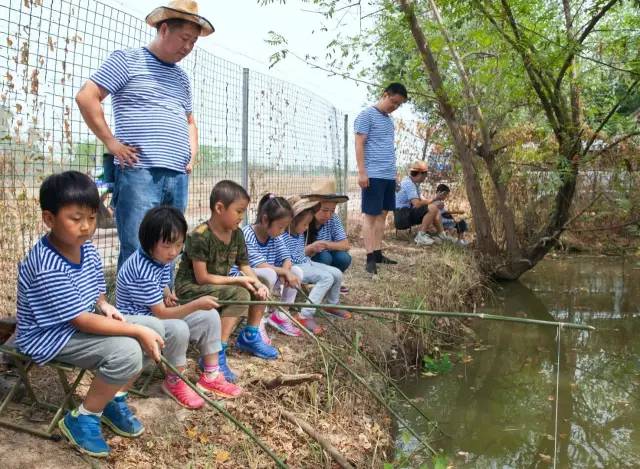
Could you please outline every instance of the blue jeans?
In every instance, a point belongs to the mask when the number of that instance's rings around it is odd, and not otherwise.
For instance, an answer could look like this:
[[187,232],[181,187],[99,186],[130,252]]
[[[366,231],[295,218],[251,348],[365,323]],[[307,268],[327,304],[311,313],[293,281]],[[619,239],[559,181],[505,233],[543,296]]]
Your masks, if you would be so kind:
[[352,259],[351,255],[345,251],[323,251],[311,257],[313,261],[321,263],[338,268],[340,271],[344,272],[350,266]]
[[164,168],[126,168],[116,167],[115,172],[115,178],[113,196],[111,205],[114,209],[117,230],[120,243],[120,252],[118,260],[118,270],[130,255],[138,249],[139,245],[138,230],[145,213],[151,208],[161,205],[170,205],[184,212],[186,208],[188,199],[188,175]]

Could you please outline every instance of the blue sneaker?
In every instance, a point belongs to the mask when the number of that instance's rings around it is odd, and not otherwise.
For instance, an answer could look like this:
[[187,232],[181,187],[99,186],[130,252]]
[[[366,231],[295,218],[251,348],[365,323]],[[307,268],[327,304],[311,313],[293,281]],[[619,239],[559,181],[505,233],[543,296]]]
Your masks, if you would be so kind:
[[105,407],[102,417],[102,421],[115,433],[124,437],[134,438],[139,436],[145,431],[144,427],[131,411],[126,403],[127,395],[114,397]]
[[[235,383],[238,378],[236,374],[229,368],[227,361],[226,353],[227,345],[223,345],[223,346],[218,356],[218,362],[219,370],[224,374],[225,380],[231,383]],[[201,356],[198,360],[198,367],[201,372],[204,372],[204,364],[203,359]]]
[[108,457],[110,449],[102,435],[100,418],[93,415],[80,415],[76,409],[66,413],[65,417],[58,422],[58,426],[61,432],[70,442],[75,447],[81,452],[89,455],[93,457]]
[[239,350],[246,352],[263,359],[270,360],[278,359],[279,354],[276,348],[270,345],[265,344],[258,329],[252,330],[245,327],[238,336],[235,345]]

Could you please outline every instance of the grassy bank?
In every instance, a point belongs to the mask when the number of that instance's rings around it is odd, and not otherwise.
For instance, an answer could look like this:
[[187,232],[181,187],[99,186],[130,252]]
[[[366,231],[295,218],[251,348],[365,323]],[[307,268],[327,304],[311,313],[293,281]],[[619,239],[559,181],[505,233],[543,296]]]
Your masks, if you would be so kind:
[[[401,376],[419,363],[422,353],[432,353],[462,340],[469,334],[466,326],[458,320],[402,317],[381,312],[377,318],[357,314],[352,320],[335,322],[341,333],[330,327],[324,337],[324,344],[364,380],[358,382],[312,340],[273,335],[274,342],[281,352],[280,360],[268,362],[231,352],[230,363],[241,375],[241,383],[247,391],[240,399],[226,402],[227,409],[250,427],[292,467],[330,467],[329,458],[316,441],[284,417],[286,410],[310,424],[314,430],[325,438],[356,467],[379,467],[393,459],[393,421],[384,407],[375,400],[363,382],[389,400],[394,399],[383,376],[374,371],[364,356],[370,357],[386,375]],[[159,383],[154,383],[149,399],[132,398],[131,402],[147,427],[147,432],[138,440],[125,440],[106,431],[113,453],[109,460],[98,463],[106,467],[273,467],[269,458],[220,415],[209,409],[193,412],[180,408],[160,392]],[[345,282],[351,289],[343,302],[353,304],[421,308],[436,310],[468,310],[481,301],[484,289],[478,266],[468,251],[445,247],[418,248],[406,242],[395,241],[386,248],[389,254],[400,261],[399,266],[382,266],[377,278],[372,279],[364,273],[364,251],[353,249],[354,263],[347,273]],[[89,464],[63,443],[48,442],[0,429],[0,452],[21,449],[9,467],[23,467],[46,450],[52,467],[81,467]],[[267,389],[261,383],[277,376],[315,372],[321,379],[292,386],[283,386]],[[42,369],[40,383],[45,390],[50,379]],[[195,378],[195,366],[191,360],[189,376]]]

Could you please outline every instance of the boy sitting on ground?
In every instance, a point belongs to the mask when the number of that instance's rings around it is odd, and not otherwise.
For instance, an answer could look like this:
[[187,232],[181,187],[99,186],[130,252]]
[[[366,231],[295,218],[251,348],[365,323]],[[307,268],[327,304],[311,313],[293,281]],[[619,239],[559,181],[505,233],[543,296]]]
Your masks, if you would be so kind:
[[437,194],[441,194],[441,199],[435,203],[438,207],[440,211],[440,214],[443,227],[449,236],[457,235],[457,243],[466,247],[467,242],[464,238],[464,233],[468,232],[468,227],[467,223],[464,219],[456,220],[453,216],[464,214],[464,211],[449,211],[445,206],[445,200],[450,196],[450,188],[444,184],[439,184],[436,189]]
[[[199,225],[187,236],[181,261],[175,281],[175,293],[181,301],[191,301],[202,296],[208,295],[224,301],[233,301],[266,300],[269,291],[260,281],[250,266],[244,236],[239,226],[243,219],[250,200],[249,195],[243,187],[233,181],[225,180],[217,183],[213,188],[210,198],[211,217],[207,221]],[[226,353],[229,338],[242,316],[248,315],[247,325],[240,333],[236,342],[236,346],[259,357],[273,359],[278,357],[277,348],[263,342],[259,329],[265,307],[256,305],[249,307],[240,304],[223,306],[218,309],[221,319],[221,333],[222,349],[219,353],[218,365],[228,382],[236,382],[236,374],[227,366]],[[229,276],[232,265],[237,265],[242,275],[237,276]]]
[[122,437],[138,437],[145,429],[126,404],[126,392],[143,368],[143,351],[156,361],[160,361],[160,349],[163,345],[164,327],[158,319],[148,316],[122,316],[105,298],[106,287],[99,253],[90,240],[96,229],[96,216],[100,201],[97,188],[88,176],[74,170],[46,177],[40,188],[40,203],[43,221],[51,231],[39,240],[19,266],[17,302],[17,334],[15,343],[19,351],[29,356],[40,366],[53,359],[96,372],[90,388],[82,404],[78,408],[68,412],[58,424],[63,435],[80,451],[95,457],[106,457],[111,450],[102,436],[101,421]]

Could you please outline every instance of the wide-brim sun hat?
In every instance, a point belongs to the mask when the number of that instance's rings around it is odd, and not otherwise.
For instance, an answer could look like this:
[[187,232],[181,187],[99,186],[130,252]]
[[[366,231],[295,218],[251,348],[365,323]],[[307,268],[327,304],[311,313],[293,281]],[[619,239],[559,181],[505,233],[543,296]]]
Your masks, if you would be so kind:
[[161,6],[154,9],[145,19],[148,25],[155,28],[158,23],[171,19],[182,19],[199,25],[201,29],[200,36],[207,36],[213,33],[215,30],[212,23],[202,16],[198,14],[198,5],[196,1],[190,0],[170,0],[166,6]]
[[303,194],[302,197],[312,200],[322,202],[328,202],[343,203],[348,201],[349,197],[344,194],[338,194],[336,191],[336,185],[335,180],[329,179],[325,179],[313,184],[309,193],[307,194]]
[[427,172],[428,170],[428,166],[426,162],[421,160],[417,160],[413,162],[409,168],[410,173],[411,172]]
[[308,198],[299,196],[300,195],[295,195],[287,198],[287,200],[291,206],[293,211],[293,216],[294,218],[301,213],[306,210],[318,207],[320,202],[316,200],[312,200]]

